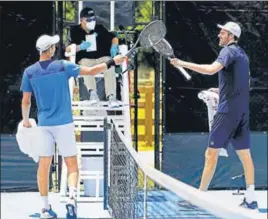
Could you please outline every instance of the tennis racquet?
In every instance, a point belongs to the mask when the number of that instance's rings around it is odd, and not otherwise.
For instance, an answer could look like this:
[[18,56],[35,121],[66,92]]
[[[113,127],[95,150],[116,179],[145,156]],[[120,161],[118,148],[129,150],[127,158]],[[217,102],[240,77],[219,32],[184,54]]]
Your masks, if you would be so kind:
[[[141,48],[147,48],[152,47],[157,44],[165,37],[166,33],[166,27],[164,23],[160,20],[156,20],[149,23],[149,24],[145,26],[134,45],[126,54],[126,56],[130,56],[131,54],[135,53]],[[139,43],[140,45],[141,46],[137,47]]]
[[[155,50],[156,51],[170,61],[172,58],[176,58],[174,54],[174,51],[170,44],[167,40],[163,38],[163,39],[158,42],[158,43],[153,45],[153,47]],[[186,80],[190,80],[191,78],[191,77],[183,67],[179,66],[175,66],[175,68],[179,69],[180,71],[186,79]]]

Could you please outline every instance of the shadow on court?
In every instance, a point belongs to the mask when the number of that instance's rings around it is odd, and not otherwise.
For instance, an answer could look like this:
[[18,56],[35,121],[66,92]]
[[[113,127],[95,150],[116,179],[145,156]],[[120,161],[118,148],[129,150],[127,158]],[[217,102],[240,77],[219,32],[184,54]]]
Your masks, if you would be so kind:
[[[40,213],[35,213],[28,216],[31,218],[40,218]],[[91,219],[89,217],[85,218],[86,217],[81,218],[81,217],[76,218],[79,219]],[[62,218],[64,217],[57,217],[57,219],[66,219],[66,217]],[[104,218],[98,218],[101,219],[106,219]]]

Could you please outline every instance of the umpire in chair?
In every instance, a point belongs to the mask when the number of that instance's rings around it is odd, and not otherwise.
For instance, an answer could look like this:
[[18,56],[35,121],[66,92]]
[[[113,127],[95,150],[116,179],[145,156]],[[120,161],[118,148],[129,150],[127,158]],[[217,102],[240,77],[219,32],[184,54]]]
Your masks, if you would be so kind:
[[[72,26],[68,34],[68,38],[69,44],[76,44],[76,63],[86,66],[90,67],[107,61],[110,57],[114,57],[118,52],[118,38],[114,34],[109,32],[103,25],[96,24],[96,18],[94,10],[87,7],[82,9],[80,13],[80,19],[81,23],[78,25]],[[106,97],[109,102],[109,107],[114,108],[119,107],[118,103],[116,99],[116,79],[115,68],[113,67],[103,72],[104,78],[105,91]],[[96,81],[94,76],[83,76],[84,83],[89,93],[88,94],[87,100],[89,100],[90,105],[96,105],[99,101],[99,97],[97,93],[97,88]],[[66,47],[66,52],[70,52],[70,46]]]

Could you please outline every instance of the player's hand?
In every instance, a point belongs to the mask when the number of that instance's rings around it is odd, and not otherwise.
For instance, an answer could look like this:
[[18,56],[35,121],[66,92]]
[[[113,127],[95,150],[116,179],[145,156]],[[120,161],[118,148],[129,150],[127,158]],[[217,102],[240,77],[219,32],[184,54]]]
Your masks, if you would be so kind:
[[80,50],[86,50],[93,44],[89,41],[85,41],[81,43],[80,46]]
[[[80,50],[79,44],[78,47],[76,44],[72,44],[68,46],[67,46],[65,50],[65,55],[64,53],[65,57],[68,57],[75,56],[75,53]],[[76,50],[74,51],[72,51],[72,47],[75,47]]]
[[113,58],[113,59],[116,65],[118,65],[124,62],[127,58],[127,56],[119,55],[118,55]]
[[180,59],[174,58],[175,59],[171,59],[170,63],[174,66],[182,66],[182,61]]
[[27,128],[31,128],[32,126],[29,120],[25,121],[23,121],[23,127]]

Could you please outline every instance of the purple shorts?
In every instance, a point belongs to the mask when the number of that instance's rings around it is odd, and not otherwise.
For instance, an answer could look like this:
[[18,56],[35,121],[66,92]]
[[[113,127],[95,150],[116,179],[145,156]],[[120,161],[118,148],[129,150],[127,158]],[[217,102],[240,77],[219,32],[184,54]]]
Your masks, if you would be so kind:
[[214,117],[211,130],[209,137],[209,142],[208,147],[213,148],[225,148],[228,146],[229,142],[231,142],[235,150],[249,149],[250,145],[250,138],[249,117],[249,113],[242,113],[234,115],[235,114],[227,113],[219,113],[217,112]]

